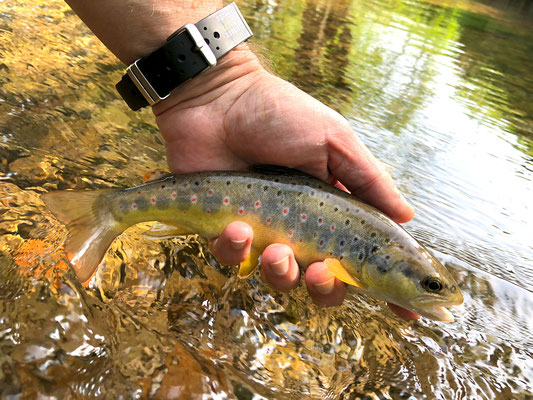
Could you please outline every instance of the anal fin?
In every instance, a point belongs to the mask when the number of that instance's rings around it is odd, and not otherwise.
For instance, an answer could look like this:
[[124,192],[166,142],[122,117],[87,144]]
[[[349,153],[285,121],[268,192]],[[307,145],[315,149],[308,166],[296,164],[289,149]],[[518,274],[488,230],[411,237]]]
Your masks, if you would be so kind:
[[147,238],[153,240],[161,239],[170,238],[177,236],[186,235],[191,234],[191,232],[181,227],[161,223],[157,222],[150,229],[142,234]]

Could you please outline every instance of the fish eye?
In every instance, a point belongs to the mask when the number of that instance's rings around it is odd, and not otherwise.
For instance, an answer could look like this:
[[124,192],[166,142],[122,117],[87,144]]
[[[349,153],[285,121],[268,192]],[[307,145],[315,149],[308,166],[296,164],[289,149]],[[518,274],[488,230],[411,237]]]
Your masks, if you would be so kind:
[[438,292],[442,290],[443,289],[443,285],[441,281],[437,278],[429,277],[431,278],[425,278],[421,283],[424,289],[431,292]]

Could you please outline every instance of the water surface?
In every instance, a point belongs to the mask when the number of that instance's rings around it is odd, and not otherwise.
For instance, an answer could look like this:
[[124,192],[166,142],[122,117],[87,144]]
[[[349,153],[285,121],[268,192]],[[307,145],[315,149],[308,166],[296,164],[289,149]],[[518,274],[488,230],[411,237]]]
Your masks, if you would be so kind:
[[71,188],[82,189],[135,186],[146,171],[166,168],[162,142],[150,111],[131,113],[113,90],[124,69],[62,2],[10,1],[0,2],[0,398],[78,398],[181,398],[296,399],[305,396],[318,399],[531,399],[533,383],[533,128],[533,6],[530,2],[406,1],[305,0],[238,2],[255,33],[254,44],[272,63],[272,70],[342,113],[369,147],[383,161],[418,213],[405,227],[453,271],[465,296],[465,304],[455,309],[456,323],[402,322],[380,303],[351,293],[343,307],[326,310],[314,308],[302,287],[286,295],[270,290],[257,276],[245,281],[235,279],[235,268],[220,266],[196,237],[151,242],[142,236],[145,226],[133,227],[115,241],[90,288],[83,288],[69,271],[60,249],[66,233],[38,197],[48,190]]

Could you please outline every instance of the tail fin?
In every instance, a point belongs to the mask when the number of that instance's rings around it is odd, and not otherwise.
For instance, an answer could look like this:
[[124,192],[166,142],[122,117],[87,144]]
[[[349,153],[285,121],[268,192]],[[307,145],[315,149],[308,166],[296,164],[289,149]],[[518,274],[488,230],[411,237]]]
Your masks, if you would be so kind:
[[60,191],[47,193],[41,196],[42,199],[59,221],[65,224],[69,232],[65,247],[67,256],[75,271],[79,280],[85,282],[93,275],[111,243],[123,230],[116,222],[105,203],[107,194],[114,190],[103,190],[90,191]]

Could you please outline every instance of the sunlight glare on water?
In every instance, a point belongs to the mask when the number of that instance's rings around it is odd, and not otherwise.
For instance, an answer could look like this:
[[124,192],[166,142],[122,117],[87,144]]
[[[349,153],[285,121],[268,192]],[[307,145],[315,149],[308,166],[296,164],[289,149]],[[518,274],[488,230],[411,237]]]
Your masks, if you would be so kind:
[[383,161],[418,214],[405,227],[452,271],[464,295],[464,305],[452,309],[457,321],[449,325],[430,321],[404,322],[379,302],[350,292],[342,308],[317,309],[302,286],[288,294],[277,293],[263,284],[258,273],[246,280],[237,280],[235,268],[218,265],[201,239],[193,237],[151,241],[142,235],[149,224],[129,228],[113,245],[88,288],[79,284],[61,252],[66,233],[38,197],[49,190],[124,187],[138,184],[146,171],[166,169],[164,148],[150,111],[130,112],[113,89],[125,69],[62,2],[0,1],[0,398],[65,398],[300,399],[533,399],[533,244],[531,230],[533,223],[533,72],[533,6],[529,0],[511,7],[505,2],[378,0],[363,2],[340,0],[243,1],[238,3],[254,31],[257,46],[272,62],[274,71],[342,113],[374,153]]

